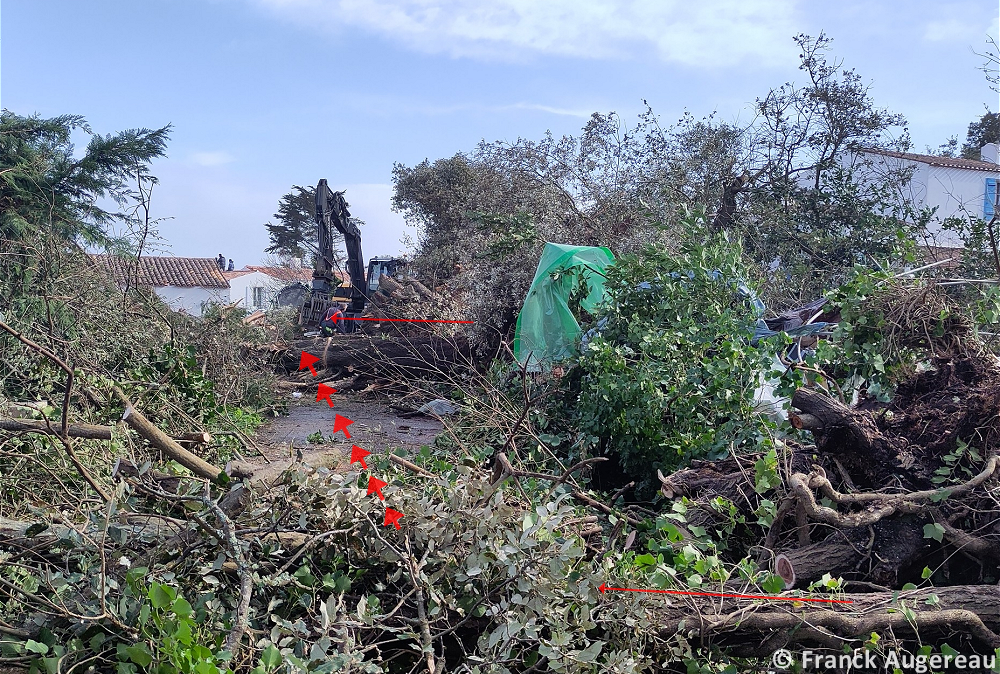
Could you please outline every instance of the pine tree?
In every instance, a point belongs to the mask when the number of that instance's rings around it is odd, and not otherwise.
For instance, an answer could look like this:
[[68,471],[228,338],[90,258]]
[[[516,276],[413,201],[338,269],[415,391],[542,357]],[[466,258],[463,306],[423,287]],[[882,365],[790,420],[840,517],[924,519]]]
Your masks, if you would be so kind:
[[980,119],[969,124],[966,141],[962,148],[962,158],[979,160],[982,147],[989,143],[1000,143],[1000,114],[993,112],[987,112]]
[[265,224],[272,244],[265,250],[269,253],[296,258],[313,257],[317,251],[317,230],[315,220],[315,189],[294,185],[289,192],[281,197],[277,212],[273,215],[275,222]]
[[[132,216],[128,211],[139,199],[137,184],[156,184],[156,178],[149,173],[150,160],[164,155],[171,125],[156,129],[132,129],[105,136],[93,134],[85,119],[77,115],[64,115],[48,119],[20,116],[4,109],[0,117],[0,233],[4,239],[23,239],[39,232],[52,234],[64,241],[108,246],[117,243],[113,227],[116,223],[128,222]],[[81,130],[92,136],[82,156],[75,156],[70,134],[75,130]],[[122,211],[108,210],[108,202]]]

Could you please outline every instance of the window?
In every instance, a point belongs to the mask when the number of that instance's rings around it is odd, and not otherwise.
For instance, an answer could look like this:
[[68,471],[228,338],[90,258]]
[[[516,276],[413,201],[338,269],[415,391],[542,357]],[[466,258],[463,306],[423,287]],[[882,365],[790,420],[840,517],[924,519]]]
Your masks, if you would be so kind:
[[253,304],[255,308],[262,309],[267,308],[267,289],[263,287],[252,287],[253,295]]
[[994,213],[994,206],[997,194],[997,178],[987,178],[984,200],[984,216],[987,220],[993,217]]

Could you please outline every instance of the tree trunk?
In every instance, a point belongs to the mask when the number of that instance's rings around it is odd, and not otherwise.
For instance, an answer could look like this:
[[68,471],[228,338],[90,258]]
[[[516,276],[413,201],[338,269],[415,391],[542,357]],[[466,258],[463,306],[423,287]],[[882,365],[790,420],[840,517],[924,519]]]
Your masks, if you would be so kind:
[[901,448],[899,439],[887,437],[881,433],[868,413],[850,408],[831,397],[815,390],[799,388],[791,399],[791,406],[805,413],[798,416],[798,425],[813,432],[819,451],[840,459],[858,486],[871,487],[882,487],[897,473],[898,465],[897,456]]
[[869,527],[850,528],[832,531],[824,540],[803,547],[781,551],[794,572],[795,587],[805,587],[828,572],[833,578],[860,579],[888,587],[898,587],[913,577],[919,578],[920,559],[931,550],[930,541],[923,536],[922,522],[914,518],[899,518],[880,521]]
[[169,457],[187,468],[197,475],[213,481],[227,480],[228,478],[221,469],[209,463],[200,457],[188,451],[152,423],[134,407],[125,394],[115,386],[114,391],[116,397],[125,404],[125,413],[122,419],[152,445]]
[[297,371],[301,354],[304,350],[322,359],[315,367],[323,369],[322,375],[326,380],[356,379],[351,385],[338,387],[347,390],[361,389],[373,380],[400,382],[421,377],[446,375],[457,370],[471,366],[471,351],[466,340],[459,338],[444,338],[432,336],[387,339],[359,334],[333,336],[327,340],[300,340],[292,343],[281,359],[281,367],[290,373]]

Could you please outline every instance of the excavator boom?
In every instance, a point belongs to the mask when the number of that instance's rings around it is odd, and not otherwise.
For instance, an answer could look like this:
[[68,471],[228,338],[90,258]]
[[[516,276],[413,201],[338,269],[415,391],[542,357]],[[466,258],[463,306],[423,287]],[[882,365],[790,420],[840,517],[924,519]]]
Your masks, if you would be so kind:
[[[335,192],[330,189],[325,179],[320,179],[316,189],[315,198],[319,248],[312,280],[312,291],[305,300],[300,313],[300,325],[315,327],[333,302],[346,300],[348,304],[346,317],[350,319],[361,317],[370,295],[377,292],[381,275],[395,277],[405,264],[405,260],[389,257],[376,257],[369,261],[367,274],[361,244],[361,232],[351,217],[343,192]],[[350,287],[342,286],[334,248],[335,232],[340,232],[344,238],[347,255],[347,269],[350,280]],[[356,321],[348,320],[344,326],[346,332],[353,332],[357,326]]]
[[337,274],[333,242],[335,229],[343,235],[348,259],[347,265],[351,283],[348,312],[349,315],[360,315],[364,308],[366,300],[365,292],[367,285],[361,242],[361,234],[356,224],[352,222],[347,203],[342,192],[335,192],[330,189],[325,179],[320,179],[316,189],[316,218],[319,237],[319,253],[313,276],[312,291],[327,294],[336,294],[340,284]]

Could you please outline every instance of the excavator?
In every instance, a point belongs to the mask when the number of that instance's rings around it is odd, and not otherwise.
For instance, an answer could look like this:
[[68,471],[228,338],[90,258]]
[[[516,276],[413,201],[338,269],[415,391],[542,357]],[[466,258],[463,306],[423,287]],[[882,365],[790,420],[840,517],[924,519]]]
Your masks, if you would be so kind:
[[[345,332],[353,332],[357,325],[356,319],[362,315],[371,295],[376,292],[382,275],[392,278],[398,276],[405,264],[405,260],[391,257],[375,257],[370,260],[366,272],[362,250],[360,230],[352,219],[343,193],[330,190],[326,179],[320,179],[315,192],[316,206],[316,221],[318,229],[318,252],[310,293],[303,303],[300,315],[300,326],[316,327],[331,303],[347,301]],[[335,230],[343,235],[347,254],[347,269],[350,285],[342,285],[334,249]]]

